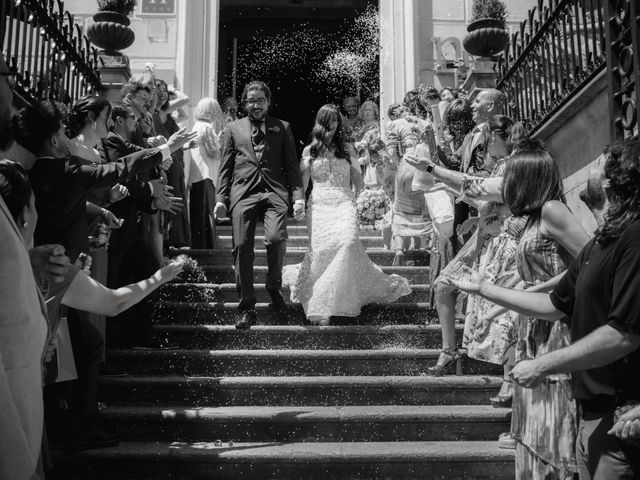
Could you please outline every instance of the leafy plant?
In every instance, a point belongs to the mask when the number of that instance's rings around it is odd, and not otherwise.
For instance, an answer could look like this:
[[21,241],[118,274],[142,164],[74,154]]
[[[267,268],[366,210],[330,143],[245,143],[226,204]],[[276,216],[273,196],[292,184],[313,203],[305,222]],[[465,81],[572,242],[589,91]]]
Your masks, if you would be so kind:
[[504,23],[508,14],[506,6],[504,2],[500,0],[474,0],[472,10],[472,21],[478,20],[484,18],[489,18],[498,20]]
[[126,16],[128,16],[134,11],[136,4],[136,0],[97,0],[98,6],[99,11],[105,11],[116,12]]

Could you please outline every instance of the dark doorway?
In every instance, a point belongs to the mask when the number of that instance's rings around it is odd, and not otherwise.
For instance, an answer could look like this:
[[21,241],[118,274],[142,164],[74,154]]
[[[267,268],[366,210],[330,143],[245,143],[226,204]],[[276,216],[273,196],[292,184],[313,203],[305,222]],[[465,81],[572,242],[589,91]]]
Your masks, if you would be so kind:
[[[220,14],[219,99],[232,95],[234,80],[236,85],[235,97],[239,102],[242,89],[247,81],[259,79],[265,81],[272,90],[272,115],[290,122],[299,150],[306,142],[312,127],[315,113],[325,103],[341,104],[343,96],[355,94],[353,87],[348,85],[329,88],[316,78],[315,74],[323,55],[320,51],[326,43],[340,44],[340,35],[356,17],[363,14],[369,5],[377,6],[377,0],[278,0],[274,1],[222,0]],[[264,59],[265,69],[261,68],[259,59]],[[234,62],[237,68],[233,72]]]

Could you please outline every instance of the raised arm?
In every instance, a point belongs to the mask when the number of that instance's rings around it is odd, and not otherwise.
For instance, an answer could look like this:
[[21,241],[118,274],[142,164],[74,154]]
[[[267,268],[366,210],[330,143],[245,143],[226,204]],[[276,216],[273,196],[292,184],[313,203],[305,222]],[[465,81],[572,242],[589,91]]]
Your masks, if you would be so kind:
[[62,303],[69,307],[111,317],[115,316],[141,301],[162,285],[176,278],[182,269],[182,265],[177,263],[172,263],[160,269],[148,279],[116,289],[110,289],[85,274],[81,272],[76,275],[63,297]]
[[521,314],[538,318],[550,321],[555,321],[562,318],[566,315],[556,308],[551,301],[548,293],[523,291],[498,286],[484,280],[481,275],[477,272],[465,267],[465,273],[468,275],[467,279],[461,280],[450,279],[449,283],[455,287],[466,292],[484,297],[494,303]]

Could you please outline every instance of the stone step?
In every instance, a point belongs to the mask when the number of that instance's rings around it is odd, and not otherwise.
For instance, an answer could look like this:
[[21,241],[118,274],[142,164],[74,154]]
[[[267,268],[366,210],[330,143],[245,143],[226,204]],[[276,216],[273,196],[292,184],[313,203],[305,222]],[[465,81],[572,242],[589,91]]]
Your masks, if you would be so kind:
[[[398,267],[389,266],[385,266],[381,268],[385,274],[397,274],[409,280],[410,284],[423,284],[429,281],[429,267],[402,266]],[[235,283],[235,270],[233,265],[212,265],[201,267],[209,281],[213,283]],[[254,266],[254,280],[257,284],[266,282],[267,266]]]
[[249,480],[258,479],[333,480],[341,479],[434,480],[450,479],[481,480],[504,480],[514,478],[514,453],[510,450],[499,449],[496,441],[410,442],[346,442],[304,443],[253,442],[216,445],[212,442],[154,442],[124,442],[117,447],[87,451],[74,455],[55,455],[54,460],[62,478],[68,480],[87,479],[154,480],[162,478],[183,479]]
[[191,404],[195,406],[284,405],[292,406],[321,405],[329,406],[338,405],[483,405],[488,403],[490,397],[496,394],[502,383],[501,376],[476,375],[435,377],[423,376],[337,376],[217,377],[143,376],[126,375],[118,377],[100,377],[100,399],[110,405],[125,401],[129,405]]
[[[391,348],[382,350],[186,350],[108,350],[107,361],[104,372],[126,372],[133,375],[241,376],[290,376],[387,375],[417,375],[426,374],[428,367],[434,365],[438,359],[439,349],[415,349]],[[500,375],[503,366],[484,363],[468,363],[469,370],[466,374],[487,374]]]
[[[239,331],[232,325],[176,325],[164,324],[154,326],[155,330],[183,348],[228,350],[239,349],[288,349],[292,348],[307,349],[355,349],[410,348],[441,348],[441,329],[439,324],[426,325],[380,325],[376,326],[360,325],[333,325],[325,327],[286,325],[257,325],[246,331]],[[459,342],[462,336],[463,325],[457,323],[456,330]]]
[[195,408],[169,405],[154,407],[108,407],[101,412],[100,418],[104,426],[116,431],[123,441],[159,441],[214,442],[218,440],[238,442],[310,442],[447,441],[496,440],[500,433],[510,430],[511,409],[493,408],[489,405],[471,406],[364,406],[338,407],[334,406],[212,407]]
[[[235,283],[210,284],[182,283],[172,283],[162,286],[157,295],[164,301],[174,301],[204,303],[234,302],[238,300],[238,295]],[[406,303],[411,303],[415,302],[420,303],[428,302],[430,297],[430,284],[415,284],[411,286],[413,292],[398,299],[397,302]],[[270,302],[271,298],[266,289],[264,284],[258,284],[254,284],[256,297],[258,302]],[[290,291],[288,286],[282,287],[282,295],[287,302],[290,297]]]
[[[154,308],[153,315],[155,323],[166,324],[166,323],[195,325],[202,324],[232,325],[241,318],[241,314],[238,310],[238,302],[197,302],[190,299],[172,302],[160,295],[151,299]],[[434,323],[437,319],[437,312],[427,303],[405,303],[400,300],[392,304],[372,304],[363,307],[359,317],[331,317],[332,325],[377,325],[404,324],[421,325]],[[299,325],[308,324],[301,304],[289,304],[286,310],[281,312],[274,312],[269,308],[269,304],[263,302],[256,305],[258,317],[258,324],[267,325]]]
[[[200,265],[233,265],[232,252],[230,248],[223,249],[195,249],[171,250],[169,255],[173,256],[181,254],[185,254],[197,260]],[[367,252],[372,262],[381,266],[390,266],[395,256],[395,252],[391,250],[381,249],[369,249]],[[429,263],[429,251],[420,250],[406,253],[405,260],[414,262],[415,266],[427,266]],[[294,264],[301,263],[307,248],[287,248],[287,252],[285,258],[285,264]],[[258,265],[263,266],[267,265],[266,249],[262,248],[255,248],[255,256],[254,265]]]
[[[309,237],[306,235],[290,235],[286,243],[287,249],[302,248],[308,248],[309,244]],[[360,235],[359,237],[364,247],[373,249],[376,248],[382,249],[384,246],[384,239],[380,236],[370,236]],[[233,248],[232,235],[218,235],[217,234],[215,246],[219,249],[229,249]],[[264,235],[255,235],[254,246],[260,247],[264,246]]]
[[[290,236],[308,235],[308,228],[306,223],[294,224],[289,223],[287,227],[287,231]],[[231,225],[216,225],[216,236],[232,236],[232,229]],[[382,230],[372,230],[363,229],[359,230],[359,236],[378,237],[382,237]],[[256,227],[256,235],[264,235],[264,225],[259,223]]]

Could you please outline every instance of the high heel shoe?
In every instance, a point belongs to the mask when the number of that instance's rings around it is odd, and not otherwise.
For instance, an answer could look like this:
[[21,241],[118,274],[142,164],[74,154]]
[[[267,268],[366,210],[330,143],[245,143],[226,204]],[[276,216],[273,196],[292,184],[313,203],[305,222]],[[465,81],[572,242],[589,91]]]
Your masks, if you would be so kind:
[[511,379],[503,379],[503,383],[499,393],[494,397],[490,398],[491,405],[495,408],[510,408],[512,405],[513,387]]
[[442,349],[436,365],[427,368],[427,375],[438,376],[445,376],[449,366],[455,362],[455,373],[459,376],[463,375],[461,356],[458,351],[452,351],[448,349]]

